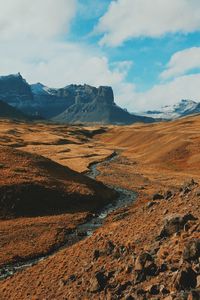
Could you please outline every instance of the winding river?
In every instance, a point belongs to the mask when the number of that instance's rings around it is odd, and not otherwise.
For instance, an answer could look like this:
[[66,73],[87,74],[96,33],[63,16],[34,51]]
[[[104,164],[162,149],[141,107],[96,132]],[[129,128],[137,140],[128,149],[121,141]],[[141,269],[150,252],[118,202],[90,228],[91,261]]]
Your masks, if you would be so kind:
[[[136,199],[137,195],[136,193],[130,190],[124,189],[119,187],[113,186],[108,185],[108,187],[115,189],[118,193],[118,198],[113,202],[107,205],[98,212],[91,217],[84,223],[77,226],[76,229],[69,233],[66,237],[66,242],[58,247],[52,250],[51,253],[28,260],[25,260],[21,262],[15,263],[10,264],[0,268],[0,280],[2,280],[13,275],[15,273],[21,270],[25,269],[34,265],[45,259],[46,259],[60,250],[68,247],[82,240],[91,236],[96,229],[100,228],[103,224],[106,218],[110,213],[115,211],[120,208],[126,207],[132,203]],[[95,179],[101,174],[98,168],[100,166],[104,166],[118,158],[118,154],[114,151],[113,154],[108,157],[103,161],[90,164],[89,171],[85,175],[91,178]]]

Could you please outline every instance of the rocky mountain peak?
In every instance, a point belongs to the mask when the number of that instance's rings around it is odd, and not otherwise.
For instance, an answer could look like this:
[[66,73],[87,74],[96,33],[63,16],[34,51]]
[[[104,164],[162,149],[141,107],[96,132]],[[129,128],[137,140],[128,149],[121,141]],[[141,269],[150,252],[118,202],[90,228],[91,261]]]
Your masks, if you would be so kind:
[[122,109],[115,104],[113,91],[111,87],[107,86],[94,87],[86,84],[82,85],[73,84],[60,88],[50,88],[39,82],[35,84],[29,85],[19,72],[19,74],[0,77],[0,99],[12,106],[20,110],[24,113],[32,117],[38,117],[55,120],[56,122],[69,123],[84,123],[129,124],[136,122],[153,122],[153,118],[135,116]]
[[107,103],[108,104],[113,105],[114,103],[114,96],[113,91],[111,87],[104,86],[100,86],[98,90],[98,93],[99,99]]
[[149,111],[145,112],[144,115],[149,116],[156,118],[163,119],[171,120],[172,119],[176,119],[185,116],[200,113],[200,103],[196,101],[188,99],[181,99],[179,102],[173,105],[168,105],[163,107],[159,110]]
[[16,73],[18,74],[14,74],[6,76],[1,76],[0,79],[0,94],[1,100],[2,100],[15,107],[21,108],[19,107],[23,106],[23,102],[29,101],[33,100],[31,89],[29,85],[26,81],[21,75],[20,73]]

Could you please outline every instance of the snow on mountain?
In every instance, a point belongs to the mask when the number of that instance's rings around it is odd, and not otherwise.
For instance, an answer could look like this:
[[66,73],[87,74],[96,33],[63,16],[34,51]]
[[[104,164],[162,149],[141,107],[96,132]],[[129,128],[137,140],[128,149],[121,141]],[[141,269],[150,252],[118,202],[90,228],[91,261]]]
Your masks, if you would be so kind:
[[200,103],[195,101],[186,99],[182,99],[180,102],[172,106],[165,106],[163,107],[159,110],[151,110],[144,113],[143,114],[143,115],[151,117],[158,119],[164,119],[168,120],[175,119],[185,116],[195,114],[200,113]]

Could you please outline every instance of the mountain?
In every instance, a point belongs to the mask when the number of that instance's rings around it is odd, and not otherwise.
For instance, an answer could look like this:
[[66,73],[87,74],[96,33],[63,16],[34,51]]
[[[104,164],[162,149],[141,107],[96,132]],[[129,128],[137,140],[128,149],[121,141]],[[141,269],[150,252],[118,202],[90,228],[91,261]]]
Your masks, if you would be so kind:
[[137,122],[152,122],[155,120],[147,116],[143,117],[130,114],[115,104],[113,92],[111,87],[101,86],[98,88],[87,85],[76,85],[72,84],[59,89],[49,88],[40,83],[29,85],[19,72],[17,75],[0,76],[0,99],[12,106],[20,110],[24,113],[32,117],[51,119],[57,122],[64,123],[89,123],[124,124],[129,124]]
[[75,85],[70,87],[73,88],[73,94],[74,104],[69,107],[62,113],[54,118],[53,119],[54,121],[62,123],[93,123],[116,124],[130,124],[136,122],[151,122],[155,121],[151,118],[132,115],[115,104],[114,99],[113,91],[111,87],[101,86],[97,88],[87,85]]
[[0,98],[5,102],[22,111],[26,114],[33,116],[40,116],[43,118],[50,118],[62,112],[72,103],[70,99],[62,96],[62,92],[59,90],[49,89],[41,84],[29,85],[19,72],[18,74],[3,76],[0,77]]
[[74,85],[70,85],[64,88],[55,89],[51,88],[49,88],[40,83],[36,83],[38,84],[34,84],[30,85],[34,100],[35,106],[35,113],[36,113],[48,119],[53,117],[61,113],[65,110],[71,105],[74,104]]
[[200,113],[200,103],[190,100],[185,100],[183,99],[178,103],[172,106],[165,106],[160,109],[162,110],[156,111],[158,110],[152,111],[148,111],[143,114],[146,115],[146,116],[160,119],[164,119],[168,120],[175,119],[189,115],[196,114]]
[[23,120],[27,120],[29,118],[19,110],[4,102],[0,100],[0,118],[17,119]]
[[20,73],[18,73],[18,74],[5,76],[1,76],[0,79],[0,99],[8,104],[21,110],[25,113],[29,113],[29,108],[32,103],[33,106],[33,95],[31,91],[31,89],[29,85],[22,77]]

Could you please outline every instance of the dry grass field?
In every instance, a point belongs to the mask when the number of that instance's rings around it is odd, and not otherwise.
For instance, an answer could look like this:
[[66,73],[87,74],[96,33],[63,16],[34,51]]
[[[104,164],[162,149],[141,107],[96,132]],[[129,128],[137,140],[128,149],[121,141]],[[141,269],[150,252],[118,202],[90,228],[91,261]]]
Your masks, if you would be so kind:
[[[199,259],[200,255],[200,225],[199,221],[200,211],[200,134],[200,116],[194,116],[170,122],[147,125],[136,124],[129,126],[113,126],[102,129],[64,126],[41,124],[32,125],[23,123],[1,122],[0,129],[1,144],[3,148],[8,146],[32,153],[36,153],[44,156],[80,172],[85,171],[91,162],[101,160],[114,151],[119,153],[117,160],[102,164],[99,168],[100,172],[98,179],[103,183],[136,191],[138,195],[137,200],[131,205],[118,210],[108,216],[105,224],[90,237],[65,249],[61,250],[38,264],[14,275],[14,276],[0,282],[0,300],[13,299],[154,299],[199,299],[200,277]],[[32,240],[47,252],[46,247],[51,247],[55,242],[59,227],[76,226],[83,214],[66,212],[57,216],[26,218],[23,221],[27,228],[24,233],[20,225],[21,217],[13,220],[2,220],[0,237],[4,244],[5,253],[9,247],[15,251],[15,255],[27,255],[19,246],[19,251],[12,244],[13,239],[12,234],[6,238],[10,226],[15,229],[19,225],[22,241],[26,243],[26,235],[34,234],[34,225],[32,231],[30,220],[34,220],[39,229]],[[0,254],[1,264],[4,260],[10,260],[12,256]],[[35,253],[32,247],[29,253]],[[48,225],[53,230],[46,230]],[[62,240],[62,229],[59,238]]]

